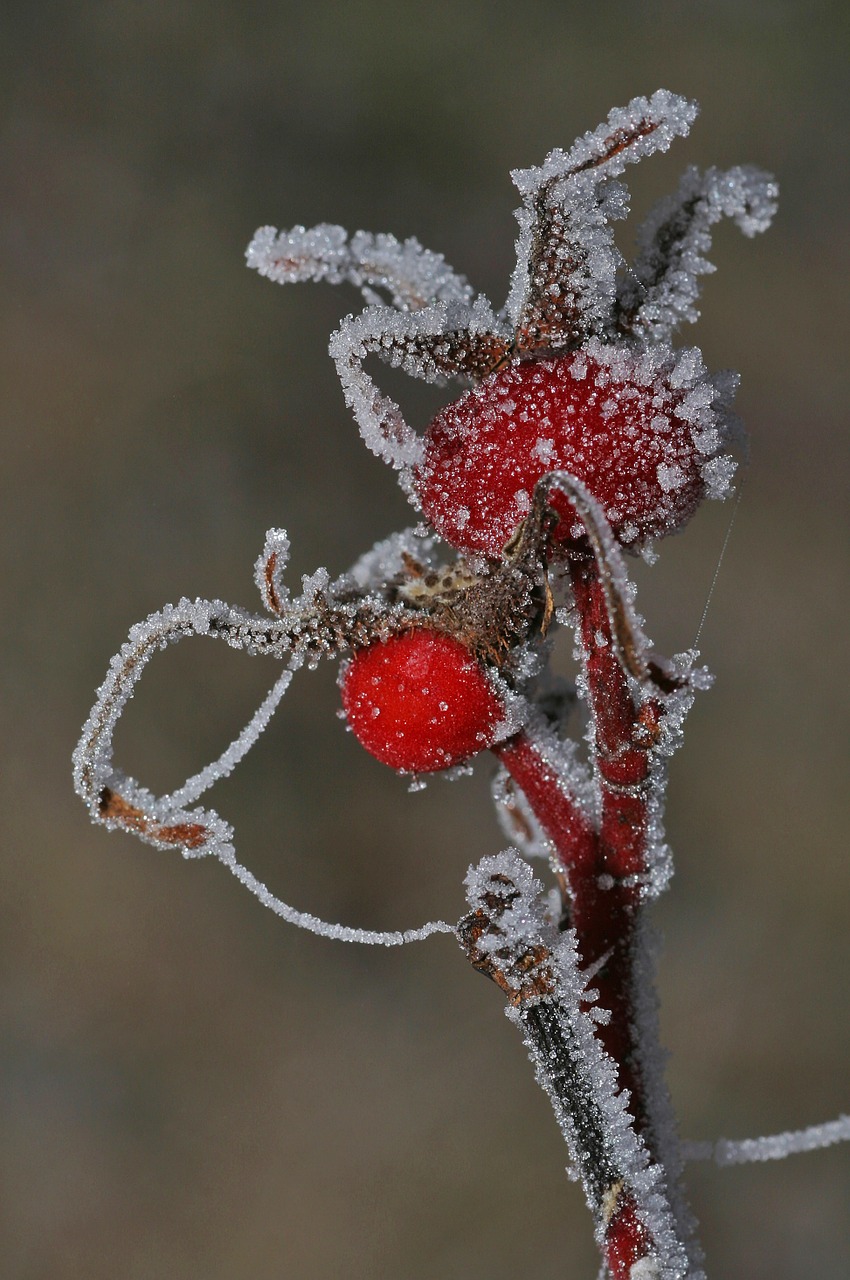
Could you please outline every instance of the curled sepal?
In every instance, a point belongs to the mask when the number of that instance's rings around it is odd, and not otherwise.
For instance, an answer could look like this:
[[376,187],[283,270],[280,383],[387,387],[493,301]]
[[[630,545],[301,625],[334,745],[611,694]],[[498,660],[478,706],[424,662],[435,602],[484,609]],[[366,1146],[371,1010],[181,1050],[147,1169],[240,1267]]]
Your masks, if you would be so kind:
[[[184,807],[220,778],[226,776],[253,745],[288,686],[294,665],[308,653],[339,648],[341,627],[339,617],[335,631],[322,623],[318,612],[294,611],[276,623],[217,601],[184,599],[155,613],[131,629],[127,642],[113,659],[74,755],[75,789],[89,807],[93,817],[110,827],[122,827],[157,847],[179,847],[191,855],[209,851],[207,846],[231,835],[216,816],[200,810],[188,812]],[[192,635],[224,639],[231,647],[287,660],[290,664],[249,724],[218,760],[171,795],[158,799],[112,766],[112,742],[115,728],[148,662],[157,651]]]
[[834,1144],[850,1141],[850,1115],[841,1115],[834,1120],[797,1130],[742,1140],[721,1139],[705,1142],[687,1142],[682,1144],[683,1157],[687,1160],[712,1160],[722,1167],[746,1163],[780,1160],[795,1154],[823,1149]]
[[283,584],[282,575],[288,561],[290,546],[288,535],[284,529],[273,528],[267,531],[263,551],[255,563],[255,580],[264,605],[269,612],[279,616],[289,603],[289,591]]
[[[344,605],[328,596],[319,584],[328,577],[321,571],[304,579],[304,593],[290,608],[284,608],[281,594],[276,594],[280,619],[274,623],[217,601],[187,600],[161,610],[133,628],[124,646],[112,661],[73,757],[75,787],[95,820],[109,828],[125,830],[159,849],[179,849],[186,858],[213,854],[247,888],[284,920],[323,936],[343,941],[387,945],[398,945],[455,930],[440,920],[410,930],[389,932],[364,930],[327,922],[284,903],[235,858],[232,829],[215,811],[188,807],[213,784],[230,773],[259,737],[288,687],[295,667],[322,654],[337,654],[353,644],[388,636],[411,623],[405,612],[361,599]],[[202,635],[223,639],[233,648],[288,660],[288,664],[251,720],[220,757],[167,796],[157,797],[112,765],[112,742],[116,725],[153,653],[185,638]],[[283,552],[281,531],[271,531],[269,543]]]
[[617,1069],[596,1036],[595,995],[581,966],[572,929],[559,934],[544,911],[540,884],[515,850],[509,849],[470,868],[466,883],[470,913],[458,925],[458,938],[472,965],[496,982],[507,998],[507,1015],[521,1030],[538,1082],[548,1095],[569,1150],[574,1173],[581,1180],[594,1221],[597,1240],[613,1280],[632,1280],[637,1274],[673,1280],[695,1277],[671,1212],[662,1168],[653,1162],[628,1110],[628,1096],[618,1088]]
[[246,250],[247,264],[266,277],[281,284],[311,281],[326,281],[332,284],[351,283],[361,290],[368,303],[381,304],[383,300],[374,290],[382,289],[389,294],[392,307],[402,311],[417,310],[437,302],[469,303],[472,298],[472,287],[446,263],[443,255],[427,250],[413,237],[402,242],[389,234],[375,234],[359,231],[350,238],[344,228],[328,223],[309,228],[299,226],[279,232],[272,226],[260,227]]
[[555,148],[540,166],[512,172],[513,180],[523,197],[523,204],[516,214],[520,227],[516,266],[505,311],[516,329],[516,349],[524,354],[541,348],[555,350],[575,345],[610,327],[613,319],[617,272],[623,261],[614,243],[610,222],[627,214],[627,190],[612,180],[629,164],[668,147],[673,137],[686,135],[697,112],[694,103],[661,89],[650,97],[634,98],[626,107],[613,110],[605,122],[578,140],[567,152]]
[[[408,472],[422,459],[423,443],[403,417],[400,407],[389,397],[382,394],[362,365],[368,354],[382,351],[396,340],[396,318],[400,327],[404,319],[414,320],[414,332],[419,332],[422,312],[406,317],[387,308],[371,308],[356,318],[348,317],[331,337],[329,351],[335,362],[346,403],[353,413],[364,442],[374,454],[399,471]],[[387,336],[387,325],[391,322],[394,328]],[[430,310],[423,314],[429,319]]]
[[677,192],[659,201],[637,233],[639,252],[631,273],[625,278],[618,302],[618,323],[622,329],[635,332],[650,342],[668,341],[679,324],[698,320],[699,277],[716,269],[705,257],[711,247],[711,228],[723,218],[731,218],[748,238],[767,230],[776,212],[778,188],[772,176],[753,166],[737,166],[725,171],[713,167],[702,173],[691,166],[683,176]]

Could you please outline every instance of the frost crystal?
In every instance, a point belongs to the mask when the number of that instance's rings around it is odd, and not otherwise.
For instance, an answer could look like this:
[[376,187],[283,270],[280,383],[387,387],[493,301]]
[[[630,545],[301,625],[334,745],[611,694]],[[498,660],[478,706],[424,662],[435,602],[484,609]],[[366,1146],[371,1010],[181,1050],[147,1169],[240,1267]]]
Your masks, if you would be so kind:
[[[678,192],[654,211],[641,231],[639,259],[629,272],[614,244],[611,223],[628,213],[627,189],[617,180],[628,165],[667,149],[674,137],[686,135],[696,115],[696,105],[664,89],[616,110],[567,150],[554,149],[540,166],[515,171],[512,177],[522,196],[517,261],[506,306],[500,315],[443,261],[416,243],[359,231],[350,239],[342,228],[326,225],[281,232],[261,227],[248,247],[248,263],[278,283],[310,280],[351,283],[362,289],[369,305],[359,316],[346,318],[330,342],[346,401],[369,448],[397,470],[405,492],[450,543],[469,553],[496,554],[524,515],[530,491],[548,468],[575,470],[587,481],[596,465],[564,447],[573,430],[565,421],[543,422],[527,446],[535,462],[513,487],[507,526],[484,515],[492,468],[476,463],[477,443],[446,465],[452,484],[433,462],[434,432],[451,431],[452,416],[434,421],[425,439],[406,423],[399,405],[381,393],[363,363],[373,354],[418,378],[471,380],[482,394],[480,423],[493,421],[485,403],[502,371],[561,353],[573,353],[570,375],[577,384],[597,364],[610,370],[607,398],[596,394],[601,421],[612,421],[623,442],[635,435],[635,386],[656,389],[647,439],[655,453],[652,485],[627,474],[635,462],[618,458],[616,437],[604,445],[598,434],[592,448],[608,450],[610,468],[626,482],[625,507],[638,505],[639,515],[624,510],[615,493],[605,494],[608,514],[623,541],[652,557],[651,539],[681,527],[701,498],[727,495],[735,464],[723,450],[733,438],[728,381],[722,386],[705,372],[698,351],[671,353],[668,343],[675,326],[695,317],[699,275],[709,269],[704,257],[714,222],[727,215],[749,236],[766,228],[775,209],[776,184],[753,168],[687,173]],[[564,405],[563,414],[586,418],[589,402]],[[525,405],[515,407],[519,419],[528,423],[535,414]],[[510,422],[511,408],[504,399],[497,411]],[[382,305],[377,287],[390,297]]]
[[680,323],[697,321],[698,277],[715,269],[705,256],[711,248],[711,227],[725,217],[732,218],[743,233],[751,237],[767,229],[776,211],[778,188],[770,177],[756,168],[745,166],[723,171],[712,168],[701,174],[695,167],[686,170],[677,192],[658,203],[638,233],[639,256],[621,291],[620,304],[625,314],[633,316],[633,327],[651,341],[667,341]]
[[512,177],[525,202],[516,215],[520,226],[516,268],[505,310],[519,329],[525,327],[529,300],[559,268],[551,258],[570,255],[571,273],[565,311],[575,312],[578,323],[562,325],[558,345],[566,345],[577,331],[592,333],[608,326],[615,298],[616,274],[623,262],[613,242],[609,220],[626,216],[628,209],[625,188],[610,180],[623,172],[627,164],[668,148],[675,135],[686,135],[696,114],[695,106],[678,96],[661,89],[649,98],[636,98],[624,108],[612,110],[606,122],[577,141],[569,151],[553,150],[541,166],[512,172]]
[[348,282],[361,289],[368,302],[380,305],[381,299],[374,291],[380,287],[389,293],[392,306],[401,310],[416,310],[438,301],[466,304],[472,301],[472,289],[463,277],[456,274],[441,255],[424,249],[414,237],[400,243],[393,235],[358,232],[350,239],[342,227],[325,224],[309,229],[300,226],[279,233],[275,227],[261,227],[246,250],[247,265],[277,283],[324,281],[334,284]]
[[850,1141],[850,1116],[842,1115],[833,1121],[775,1135],[735,1141],[720,1139],[715,1142],[683,1144],[683,1155],[690,1160],[714,1160],[719,1166],[783,1159],[790,1155],[818,1150],[843,1142]]
[[619,1090],[615,1066],[602,1049],[596,1034],[596,1020],[584,1008],[595,999],[580,965],[574,930],[559,935],[549,924],[539,901],[540,885],[529,868],[512,849],[471,867],[465,883],[471,912],[459,925],[459,937],[473,964],[494,979],[508,994],[507,1014],[521,1030],[541,1088],[548,1094],[597,1225],[597,1237],[604,1252],[612,1226],[626,1212],[634,1213],[642,1231],[644,1260],[665,1280],[697,1279],[679,1241],[665,1193],[663,1170],[653,1164],[629,1114],[625,1095]]

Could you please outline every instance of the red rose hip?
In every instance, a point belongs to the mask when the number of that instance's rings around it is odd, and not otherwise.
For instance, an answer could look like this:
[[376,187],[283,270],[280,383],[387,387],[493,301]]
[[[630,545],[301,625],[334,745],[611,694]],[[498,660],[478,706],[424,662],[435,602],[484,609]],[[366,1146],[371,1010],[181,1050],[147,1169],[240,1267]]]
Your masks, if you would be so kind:
[[[619,540],[626,544],[639,544],[680,527],[695,511],[705,491],[701,470],[707,459],[697,446],[685,389],[670,384],[675,357],[654,361],[644,354],[619,351],[609,359],[606,349],[595,343],[593,352],[586,349],[551,359],[522,362],[493,374],[440,413],[427,429],[424,457],[413,479],[424,513],[443,538],[458,548],[497,557],[527,511],[535,484],[548,472],[564,469],[583,482],[603,508]],[[565,518],[555,534],[557,543],[569,540],[573,523],[567,499],[557,494],[552,504]]]
[[462,643],[448,635],[426,628],[419,628],[373,644],[354,654],[342,678],[342,700],[348,723],[361,745],[380,761],[402,772],[431,772],[454,766],[493,744],[505,715],[504,705],[479,664]]

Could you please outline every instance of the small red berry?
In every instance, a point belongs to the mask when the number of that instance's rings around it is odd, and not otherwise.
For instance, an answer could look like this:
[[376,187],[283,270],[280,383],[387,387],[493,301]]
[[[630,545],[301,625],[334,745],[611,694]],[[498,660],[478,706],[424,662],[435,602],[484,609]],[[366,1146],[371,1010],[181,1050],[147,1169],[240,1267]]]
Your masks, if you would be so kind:
[[[585,349],[551,359],[518,363],[493,374],[437,415],[426,432],[424,457],[413,480],[424,513],[444,539],[459,549],[498,556],[525,514],[536,482],[549,471],[566,470],[584,483],[603,508],[617,536],[625,544],[641,543],[679,527],[693,514],[705,491],[701,469],[707,459],[697,446],[690,403],[682,409],[690,388],[671,385],[674,358],[668,348],[660,359],[622,349],[608,357],[606,349],[594,343],[595,350]],[[568,541],[574,521],[566,498],[556,494],[552,504],[564,518],[554,540]],[[712,388],[706,383],[704,411],[711,413]],[[719,437],[713,432],[706,452],[713,452]]]
[[364,748],[384,763],[401,772],[430,772],[454,766],[491,745],[505,716],[504,705],[480,665],[461,642],[448,635],[423,627],[375,643],[355,653],[343,674],[342,699],[349,726]]

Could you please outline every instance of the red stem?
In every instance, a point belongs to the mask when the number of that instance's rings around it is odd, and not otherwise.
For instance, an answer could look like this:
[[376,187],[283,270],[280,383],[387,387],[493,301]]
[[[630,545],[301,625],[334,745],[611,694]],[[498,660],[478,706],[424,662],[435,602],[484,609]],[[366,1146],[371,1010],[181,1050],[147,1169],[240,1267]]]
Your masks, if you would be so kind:
[[630,1195],[623,1195],[605,1228],[605,1256],[613,1280],[630,1280],[632,1267],[639,1259],[654,1255],[654,1241],[638,1216],[635,1201]]
[[631,979],[631,942],[638,889],[611,877],[601,834],[594,829],[574,798],[565,789],[552,766],[546,762],[534,742],[524,732],[493,748],[497,755],[526,796],[534,814],[553,845],[566,874],[571,896],[571,923],[576,930],[578,948],[586,968],[612,953],[592,981],[600,994],[599,1004],[611,1011],[611,1020],[599,1029],[600,1040],[618,1067],[620,1085],[630,1090],[632,1112],[639,1121],[642,1111],[632,1065],[633,1058]]

